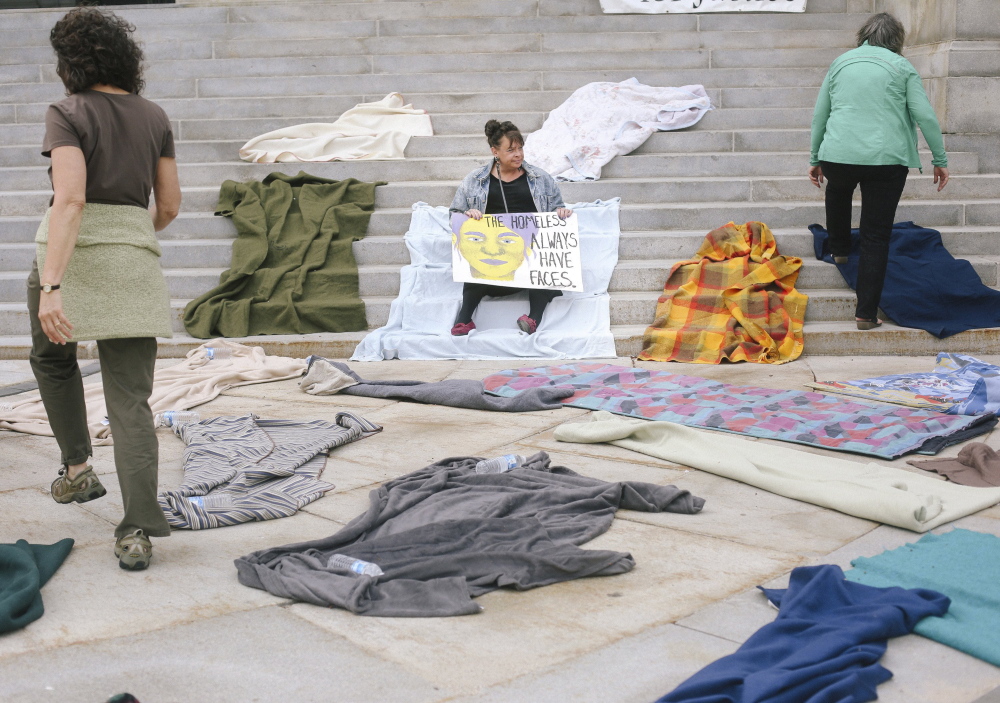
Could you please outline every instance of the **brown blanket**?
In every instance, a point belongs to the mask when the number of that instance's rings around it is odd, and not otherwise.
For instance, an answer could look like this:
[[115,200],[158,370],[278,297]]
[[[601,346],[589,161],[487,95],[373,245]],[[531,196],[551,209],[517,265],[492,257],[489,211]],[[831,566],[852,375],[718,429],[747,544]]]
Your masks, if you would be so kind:
[[907,462],[914,467],[943,475],[950,481],[963,485],[977,487],[1000,487],[1000,455],[985,443],[977,442],[964,446],[957,457]]

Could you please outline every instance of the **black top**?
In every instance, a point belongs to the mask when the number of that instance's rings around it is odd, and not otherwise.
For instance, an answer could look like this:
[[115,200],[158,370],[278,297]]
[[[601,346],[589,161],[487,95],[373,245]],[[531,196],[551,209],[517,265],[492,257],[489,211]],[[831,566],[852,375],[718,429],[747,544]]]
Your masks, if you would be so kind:
[[[531,195],[526,172],[514,180],[502,183],[491,173],[485,214],[517,213],[529,213],[536,212],[537,208]],[[506,197],[506,209],[503,203]]]

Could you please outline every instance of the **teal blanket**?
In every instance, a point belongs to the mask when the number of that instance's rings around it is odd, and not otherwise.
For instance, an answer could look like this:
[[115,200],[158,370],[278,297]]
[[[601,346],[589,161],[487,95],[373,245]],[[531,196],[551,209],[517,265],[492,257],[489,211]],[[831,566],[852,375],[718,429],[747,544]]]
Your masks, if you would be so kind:
[[0,544],[0,634],[22,628],[41,617],[44,612],[40,590],[65,560],[73,546],[75,540],[66,538],[52,545],[35,545],[19,539],[15,544]]
[[853,570],[846,572],[846,579],[876,587],[926,588],[941,592],[951,599],[951,606],[945,616],[925,618],[915,628],[915,632],[1000,667],[1000,540],[997,536],[960,529],[955,529],[942,535],[927,534],[918,541],[870,558],[859,558],[852,561]]

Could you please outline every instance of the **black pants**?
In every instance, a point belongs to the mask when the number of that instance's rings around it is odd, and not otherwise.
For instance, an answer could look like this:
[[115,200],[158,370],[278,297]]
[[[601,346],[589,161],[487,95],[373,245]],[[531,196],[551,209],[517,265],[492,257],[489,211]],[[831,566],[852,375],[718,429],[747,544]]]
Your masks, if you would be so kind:
[[860,222],[860,257],[856,290],[857,296],[856,317],[868,320],[876,319],[886,273],[890,241],[896,210],[903,191],[909,168],[902,165],[853,165],[821,161],[820,165],[827,180],[825,200],[830,249],[834,256],[847,256],[851,246],[852,195],[860,183],[862,199]]
[[562,291],[558,290],[538,289],[525,289],[466,282],[463,287],[463,302],[456,323],[466,324],[471,322],[473,314],[483,298],[487,296],[500,297],[512,295],[527,290],[530,309],[527,315],[539,325],[543,314],[547,306],[554,298],[562,295]]

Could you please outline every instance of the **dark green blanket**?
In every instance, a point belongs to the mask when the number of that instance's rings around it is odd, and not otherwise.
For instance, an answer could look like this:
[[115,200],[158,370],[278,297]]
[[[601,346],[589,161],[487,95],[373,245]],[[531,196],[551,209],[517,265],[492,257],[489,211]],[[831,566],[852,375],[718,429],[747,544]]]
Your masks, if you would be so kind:
[[187,304],[183,321],[189,334],[199,338],[357,331],[367,329],[364,304],[359,295],[357,266],[352,250],[352,242],[364,237],[374,205],[376,184],[352,179],[333,181],[300,172],[296,177],[274,172],[260,182],[223,182],[216,215],[231,216],[239,233],[233,245],[231,267],[221,275],[219,286]]
[[35,545],[19,539],[15,544],[0,544],[0,634],[22,628],[41,617],[44,611],[40,590],[65,560],[73,546],[75,540],[66,538],[52,545]]

